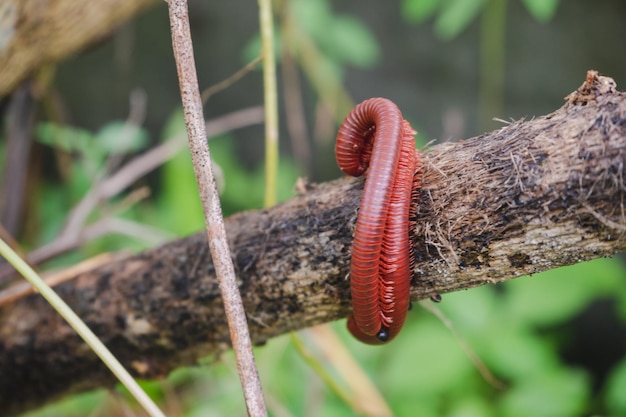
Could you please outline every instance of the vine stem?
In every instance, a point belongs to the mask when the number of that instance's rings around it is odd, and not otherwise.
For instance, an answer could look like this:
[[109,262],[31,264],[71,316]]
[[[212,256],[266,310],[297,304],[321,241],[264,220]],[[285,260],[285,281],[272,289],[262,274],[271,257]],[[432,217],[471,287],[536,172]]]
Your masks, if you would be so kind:
[[223,217],[213,174],[203,115],[202,104],[197,77],[189,21],[187,0],[169,0],[168,5],[174,55],[177,68],[184,114],[191,155],[206,223],[209,246],[219,284],[220,292],[223,299],[230,335],[237,362],[237,365],[247,409],[250,416],[266,416],[267,414],[259,377],[255,364],[246,317],[237,283],[224,228]]
[[29,282],[68,323],[128,390],[151,417],[166,417],[163,413],[116,358],[101,341],[55,291],[50,288],[26,262],[17,255],[4,241],[0,238],[0,254]]
[[482,17],[481,28],[479,101],[480,121],[481,127],[486,131],[496,127],[491,118],[495,115],[501,115],[503,109],[506,45],[506,20],[507,0],[491,0],[486,2]]
[[263,66],[264,94],[265,120],[265,176],[265,187],[264,206],[267,207],[273,206],[276,202],[276,198],[278,162],[278,113],[276,72],[274,46],[274,32],[271,0],[258,0]]

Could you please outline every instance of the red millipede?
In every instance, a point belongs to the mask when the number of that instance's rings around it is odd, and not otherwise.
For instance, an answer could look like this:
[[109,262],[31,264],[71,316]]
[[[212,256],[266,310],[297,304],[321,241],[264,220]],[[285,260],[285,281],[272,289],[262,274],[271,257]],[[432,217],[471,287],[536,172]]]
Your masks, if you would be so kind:
[[367,174],[358,216],[352,251],[350,278],[353,312],[353,316],[348,319],[348,329],[357,339],[370,344],[379,344],[393,339],[402,328],[410,304],[409,293],[414,254],[410,237],[415,225],[415,206],[410,202],[416,198],[420,183],[420,156],[414,146],[414,131],[393,102],[382,98],[374,98],[365,101],[355,107],[345,119],[338,132],[335,151],[338,165],[343,172],[352,176]]

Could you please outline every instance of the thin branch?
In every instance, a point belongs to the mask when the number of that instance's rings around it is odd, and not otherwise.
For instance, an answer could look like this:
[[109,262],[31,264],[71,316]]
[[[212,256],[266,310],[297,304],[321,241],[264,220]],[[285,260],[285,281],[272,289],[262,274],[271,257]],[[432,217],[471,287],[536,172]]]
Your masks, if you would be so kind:
[[[380,392],[369,376],[339,338],[333,329],[327,323],[307,329],[306,333],[310,334],[313,342],[332,368],[332,374],[338,375],[349,388],[351,396],[342,392],[341,388],[337,387],[336,376],[329,382],[324,376],[320,375],[331,389],[351,407],[356,413],[368,416],[384,417],[393,416],[393,412]],[[307,360],[314,371],[318,374],[317,365],[311,360]]]
[[211,96],[230,87],[249,73],[262,61],[262,56],[256,56],[253,60],[224,80],[209,87],[203,91],[201,96],[202,102],[206,104],[206,103]]
[[305,175],[309,176],[312,175],[312,167],[313,153],[310,146],[307,131],[306,121],[301,88],[297,65],[289,52],[284,48],[282,55],[281,64],[283,84],[283,95],[285,103],[285,116],[290,139],[294,155],[299,165],[303,168]]
[[[165,142],[130,161],[115,173],[103,181],[98,192],[99,199],[104,200],[113,197],[151,171],[157,168],[176,155],[186,146],[187,142],[185,136],[179,136]],[[206,122],[206,132],[208,137],[216,136],[225,132],[252,125],[262,123],[263,119],[262,107],[256,106],[233,112]]]
[[[341,401],[349,405],[354,409],[359,409],[359,404],[352,398],[350,396],[348,392],[340,386],[336,379],[322,364],[318,359],[305,345],[298,335],[291,333],[291,343],[299,355],[332,392],[339,397]],[[340,343],[337,345],[340,345],[345,349]]]
[[[89,259],[71,267],[56,273],[49,274],[43,278],[47,286],[53,287],[73,279],[80,275],[103,265],[107,263],[116,262],[126,257],[122,252],[114,254],[105,253]],[[0,292],[0,307],[12,303],[19,299],[36,292],[35,288],[27,281],[23,280]]]
[[96,239],[113,233],[118,234],[125,235],[134,239],[141,240],[149,244],[159,243],[163,243],[171,239],[173,235],[160,229],[139,223],[124,219],[112,217],[104,217],[99,220],[83,228],[78,235],[66,235],[55,240],[53,244],[44,246],[32,253],[29,258],[33,259],[35,263],[40,263],[44,259],[48,259],[70,251]]
[[176,61],[189,144],[201,201],[205,217],[209,246],[218,279],[220,291],[223,301],[231,339],[237,360],[238,370],[249,415],[256,416],[267,416],[267,411],[264,402],[260,381],[256,367],[244,309],[236,278],[224,227],[223,218],[213,172],[203,116],[202,103],[199,91],[190,30],[187,4],[186,0],[170,0],[168,5],[174,55]]
[[493,387],[501,390],[506,388],[506,384],[498,379],[493,374],[481,359],[474,351],[447,316],[438,308],[427,301],[421,302],[421,306],[432,314],[446,326],[458,342],[461,348],[465,353],[486,382],[488,383]]
[[80,337],[100,359],[117,379],[127,388],[132,395],[151,417],[166,417],[159,408],[134,379],[126,369],[77,314],[37,275],[35,271],[26,264],[5,242],[0,240],[0,255],[7,259],[20,273],[24,278],[28,280],[65,321],[71,326]]
[[[96,182],[77,205],[73,208],[68,217],[64,231],[52,241],[32,251],[27,258],[31,265],[36,265],[75,248],[86,242],[83,231],[87,217],[101,202],[117,195],[149,172],[157,168],[177,154],[186,147],[186,137],[181,135],[163,143],[134,158],[108,177]],[[262,106],[255,106],[233,112],[207,121],[206,126],[207,135],[211,137],[243,127],[263,123],[264,117]],[[9,265],[3,263],[0,267],[0,277],[5,277],[14,271]]]
[[[137,203],[149,195],[149,190],[146,186],[133,191],[122,201],[116,207],[112,207],[111,213],[103,216],[95,222],[89,225],[83,226],[72,233],[62,233],[51,242],[36,249],[29,254],[27,258],[31,264],[36,265],[77,248],[100,237],[104,236],[111,233],[118,233],[143,240],[147,243],[160,242],[164,242],[174,236],[162,230],[148,226],[142,226],[144,230],[151,232],[143,234],[134,232],[138,230],[139,225],[133,222],[137,226],[127,229],[120,227],[116,227],[116,220],[113,215],[120,212]],[[124,222],[131,222],[127,220]]]

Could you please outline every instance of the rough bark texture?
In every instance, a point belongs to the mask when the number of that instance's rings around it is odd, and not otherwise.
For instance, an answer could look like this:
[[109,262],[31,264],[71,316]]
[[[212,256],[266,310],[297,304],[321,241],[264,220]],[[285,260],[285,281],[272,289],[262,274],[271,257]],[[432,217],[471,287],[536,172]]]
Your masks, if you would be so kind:
[[[482,285],[621,252],[626,248],[624,207],[626,152],[626,94],[616,92],[613,80],[590,73],[582,87],[556,112],[533,120],[512,123],[497,131],[458,143],[441,144],[426,151],[421,200],[415,239],[417,254],[412,299]],[[226,227],[254,342],[258,344],[285,332],[346,317],[350,311],[348,272],[352,236],[363,180],[344,179],[308,187],[301,195],[271,209],[238,214],[227,219]],[[174,368],[228,348],[228,331],[204,232],[82,274],[56,289],[126,365],[142,377],[161,377]],[[114,383],[112,377],[66,324],[35,294],[0,310],[0,414],[10,415],[69,393]]]
[[150,5],[157,3],[157,0],[106,0],[92,1],[60,0],[1,0],[0,5],[0,77],[0,98],[8,94],[24,79],[29,76],[42,65],[56,62],[107,36],[125,21]]

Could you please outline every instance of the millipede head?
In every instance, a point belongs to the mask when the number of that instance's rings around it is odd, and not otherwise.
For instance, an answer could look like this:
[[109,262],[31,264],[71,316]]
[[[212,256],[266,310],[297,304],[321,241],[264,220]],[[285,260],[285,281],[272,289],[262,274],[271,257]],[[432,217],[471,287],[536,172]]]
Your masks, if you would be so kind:
[[388,328],[383,326],[380,330],[376,335],[377,338],[382,342],[386,342],[389,338],[389,330]]

